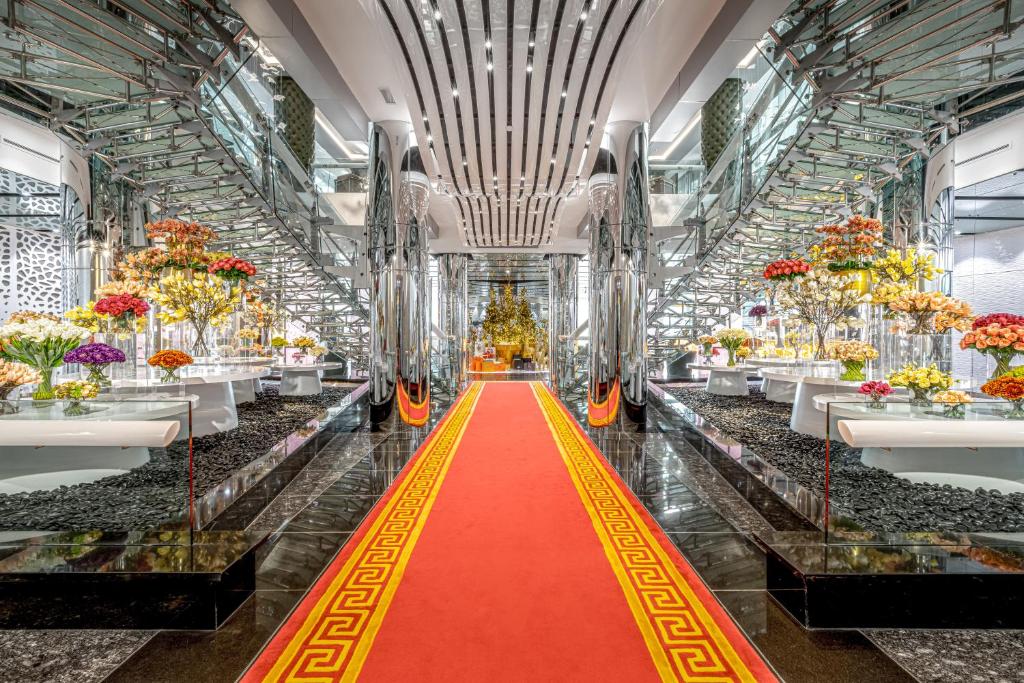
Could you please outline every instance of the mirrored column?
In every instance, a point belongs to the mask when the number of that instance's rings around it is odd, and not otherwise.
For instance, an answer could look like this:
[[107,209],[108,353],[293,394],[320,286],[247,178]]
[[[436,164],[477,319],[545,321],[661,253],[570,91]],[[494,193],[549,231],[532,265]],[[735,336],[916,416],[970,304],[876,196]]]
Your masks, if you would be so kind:
[[411,126],[403,122],[372,123],[369,140],[369,183],[367,205],[367,255],[370,273],[370,397],[371,419],[374,424],[385,425],[394,419],[395,407],[402,420],[418,427],[429,418],[429,343],[428,238],[426,220],[429,192],[429,185],[418,149],[410,145]]
[[439,354],[449,394],[453,396],[460,391],[466,376],[466,358],[468,345],[467,306],[467,269],[469,257],[466,253],[436,254],[438,269],[438,323],[441,333]]
[[575,378],[573,346],[574,342],[572,336],[577,326],[577,282],[580,256],[576,254],[552,254],[548,256],[549,266],[549,361],[550,385],[559,397],[564,397],[571,388]]
[[641,423],[646,417],[646,301],[647,255],[650,223],[646,125],[633,122],[616,122],[608,125],[589,184],[591,289],[590,294],[590,313],[591,355],[587,420],[594,426],[609,425],[618,418],[620,406],[630,420]]

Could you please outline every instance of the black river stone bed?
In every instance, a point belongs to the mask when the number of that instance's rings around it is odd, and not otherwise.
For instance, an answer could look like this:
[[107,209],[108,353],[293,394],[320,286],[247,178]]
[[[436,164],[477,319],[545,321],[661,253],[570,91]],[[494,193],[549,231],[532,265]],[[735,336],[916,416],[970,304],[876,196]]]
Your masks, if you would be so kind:
[[[153,449],[148,463],[125,474],[107,477],[91,482],[45,491],[0,495],[0,531],[79,531],[84,530],[131,531],[180,526],[186,517],[188,491],[187,445],[177,442],[167,449]],[[277,443],[331,406],[336,405],[351,389],[325,385],[322,395],[281,398],[275,384],[263,383],[263,393],[257,395],[256,401],[238,406],[239,427],[231,431],[193,439],[195,491],[200,495],[225,479],[234,471],[264,455]]]
[[[830,503],[834,517],[842,517],[844,526],[874,531],[904,532],[925,531],[993,532],[1024,532],[1024,493],[1007,494],[981,489],[972,490],[944,485],[913,483],[882,470],[860,463],[860,450],[833,441],[831,452]],[[675,388],[666,389],[699,415],[818,496],[824,495],[825,440],[795,433],[789,427],[791,409],[790,405],[767,401],[762,393],[752,391],[750,397],[728,397],[709,394],[703,388]]]

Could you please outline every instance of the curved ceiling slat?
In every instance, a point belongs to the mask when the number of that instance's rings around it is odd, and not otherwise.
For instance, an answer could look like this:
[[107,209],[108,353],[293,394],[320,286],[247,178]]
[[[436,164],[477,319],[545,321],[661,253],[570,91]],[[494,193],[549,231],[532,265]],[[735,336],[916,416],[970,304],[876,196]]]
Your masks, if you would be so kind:
[[587,142],[598,142],[610,104],[606,84],[617,59],[621,59],[624,32],[629,32],[642,0],[378,0],[403,51],[405,65],[417,96],[409,99],[417,135],[427,140],[433,172],[443,190],[454,197],[456,214],[468,245],[481,248],[538,247],[550,242],[566,195],[575,189],[581,167],[587,170]]

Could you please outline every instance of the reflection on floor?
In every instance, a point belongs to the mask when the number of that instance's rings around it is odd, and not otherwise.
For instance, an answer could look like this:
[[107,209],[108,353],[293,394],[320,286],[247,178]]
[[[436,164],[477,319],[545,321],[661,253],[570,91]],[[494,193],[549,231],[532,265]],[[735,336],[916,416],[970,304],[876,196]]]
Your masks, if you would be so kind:
[[[695,436],[651,407],[644,429],[615,427],[586,430],[618,472],[668,532],[672,540],[785,681],[913,681],[906,668],[920,680],[1020,680],[1024,641],[1019,633],[909,632],[871,633],[871,639],[858,632],[806,632],[798,626],[765,594],[763,555],[750,539],[750,532],[786,524],[785,513],[759,504],[756,509],[690,445]],[[388,435],[373,433],[365,426],[355,433],[338,434],[252,525],[275,531],[261,553],[257,589],[253,597],[217,632],[86,632],[0,632],[0,680],[37,681],[99,681],[109,674],[109,681],[234,681],[289,613],[407,461],[440,416],[444,406],[437,406],[427,428],[402,427]],[[579,420],[583,405],[569,405]]]

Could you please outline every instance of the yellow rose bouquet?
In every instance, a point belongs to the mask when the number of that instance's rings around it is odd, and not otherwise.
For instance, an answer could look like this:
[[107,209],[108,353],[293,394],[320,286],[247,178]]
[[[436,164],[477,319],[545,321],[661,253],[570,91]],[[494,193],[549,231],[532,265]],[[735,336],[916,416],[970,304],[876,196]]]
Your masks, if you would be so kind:
[[874,360],[880,357],[877,349],[869,343],[858,340],[833,340],[826,343],[826,351],[829,359],[836,360],[842,364],[843,370],[840,380],[864,382],[865,378],[864,368],[867,361]]
[[908,364],[902,368],[890,374],[888,378],[889,383],[895,387],[904,387],[912,391],[911,405],[924,406],[931,405],[930,396],[935,392],[949,389],[953,383],[951,375],[940,371],[934,363],[925,367]]

